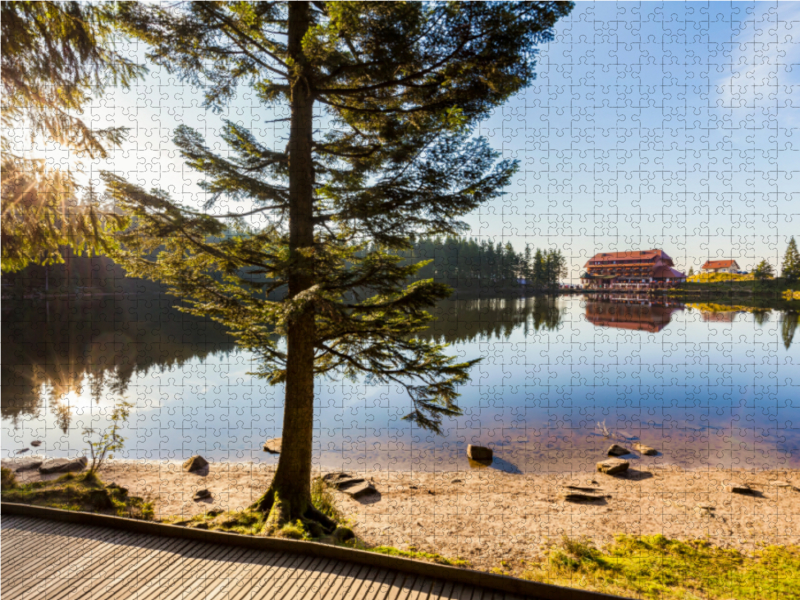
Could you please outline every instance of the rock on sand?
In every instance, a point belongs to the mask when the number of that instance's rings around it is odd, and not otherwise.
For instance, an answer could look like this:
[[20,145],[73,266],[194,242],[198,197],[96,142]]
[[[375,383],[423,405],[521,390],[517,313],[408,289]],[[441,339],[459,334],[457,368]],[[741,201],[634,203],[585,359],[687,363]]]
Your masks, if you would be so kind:
[[15,458],[3,463],[6,465],[12,470],[16,472],[22,472],[22,471],[38,469],[44,461],[44,458],[40,456],[30,456],[22,458]]
[[263,451],[273,454],[280,454],[282,447],[282,438],[275,438],[265,441],[263,447]]
[[636,442],[634,445],[634,448],[643,455],[652,456],[658,454],[657,450],[645,444]]
[[208,461],[199,455],[194,455],[183,463],[183,470],[189,472],[197,471],[206,467],[209,465]]
[[610,475],[626,472],[630,465],[630,463],[621,459],[614,458],[613,458],[598,462],[596,466],[598,471]]
[[63,458],[54,458],[43,461],[39,467],[40,474],[62,473],[84,470],[88,462],[87,458],[84,455],[73,459]]

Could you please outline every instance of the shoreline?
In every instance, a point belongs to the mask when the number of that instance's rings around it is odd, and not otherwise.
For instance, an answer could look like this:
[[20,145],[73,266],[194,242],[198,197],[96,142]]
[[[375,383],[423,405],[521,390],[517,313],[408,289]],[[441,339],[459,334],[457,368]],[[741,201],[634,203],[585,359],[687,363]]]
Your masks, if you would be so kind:
[[[689,471],[673,465],[633,465],[627,473],[615,476],[589,471],[554,474],[514,474],[493,469],[436,471],[344,469],[349,473],[368,479],[378,492],[355,500],[343,492],[333,491],[337,504],[357,536],[368,545],[436,553],[449,558],[467,560],[472,569],[487,570],[502,568],[514,575],[527,562],[540,560],[548,545],[564,537],[592,540],[598,547],[612,542],[617,534],[663,536],[688,541],[702,538],[717,546],[752,553],[764,544],[785,545],[800,544],[800,469],[722,469],[703,467]],[[178,460],[142,460],[114,459],[99,472],[101,480],[128,488],[130,494],[154,503],[156,520],[177,516],[186,519],[214,510],[231,511],[244,510],[264,492],[271,480],[276,466],[250,462],[237,463],[213,462],[205,472],[185,473]],[[575,502],[564,499],[567,492],[586,490],[596,500]],[[37,470],[17,473],[20,484],[42,479]],[[753,495],[731,493],[730,485],[750,485]],[[212,497],[194,502],[193,495],[198,489],[209,489]],[[314,476],[337,470],[315,470]]]

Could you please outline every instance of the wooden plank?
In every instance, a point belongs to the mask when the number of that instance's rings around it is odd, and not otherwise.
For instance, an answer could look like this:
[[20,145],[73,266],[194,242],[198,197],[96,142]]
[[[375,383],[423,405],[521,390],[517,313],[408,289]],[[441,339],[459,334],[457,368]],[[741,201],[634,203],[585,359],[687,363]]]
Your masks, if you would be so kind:
[[165,569],[181,550],[188,547],[192,542],[188,540],[174,540],[162,538],[162,542],[149,550],[143,547],[139,553],[138,560],[132,560],[122,567],[121,571],[92,594],[93,600],[101,600],[108,598],[115,600],[125,600],[135,593],[138,594],[142,584],[154,578],[161,570]]
[[209,565],[207,568],[207,575],[204,579],[204,584],[194,596],[189,595],[183,600],[206,600],[211,592],[221,586],[226,587],[230,586],[235,580],[235,575],[243,568],[249,567],[256,557],[256,553],[249,549],[243,548],[238,552],[232,553],[227,556],[217,560],[218,565]]
[[141,536],[128,536],[124,539],[116,540],[115,544],[120,550],[107,560],[94,559],[90,569],[87,569],[78,574],[70,587],[57,598],[48,598],[48,600],[60,600],[74,598],[97,597],[107,593],[109,589],[118,586],[120,582],[131,571],[135,572],[147,567],[152,560],[159,554],[159,550],[164,544],[163,540],[159,542],[151,541]]
[[417,578],[417,576],[413,574],[407,574],[403,573],[402,577],[398,577],[390,590],[387,600],[399,600],[407,597]]
[[352,583],[353,579],[357,577],[360,572],[366,571],[367,567],[351,563],[347,569],[342,570],[341,574],[332,582],[331,586],[320,600],[338,600],[345,593]]
[[104,530],[99,533],[87,538],[79,538],[77,543],[62,542],[58,540],[54,540],[41,549],[40,559],[31,560],[22,568],[15,570],[12,576],[3,578],[0,594],[16,594],[19,587],[24,587],[29,590],[33,587],[31,581],[49,579],[41,574],[49,572],[57,574],[72,561],[79,560],[104,547],[104,541],[110,540],[120,534],[112,530]]
[[459,596],[458,600],[478,600],[477,587],[471,584],[464,584],[463,589],[460,596]]
[[292,586],[286,586],[286,591],[280,596],[280,600],[298,600],[304,597],[310,593],[315,594],[319,592],[320,588],[320,581],[325,579],[330,573],[337,561],[326,558],[321,558],[318,565],[305,571],[305,576],[302,581],[298,578]]
[[137,600],[145,600],[158,599],[170,592],[172,587],[180,588],[183,584],[182,576],[185,569],[194,565],[201,559],[211,552],[208,546],[192,539],[189,544],[178,552],[174,545],[164,550],[164,554],[158,558],[163,561],[163,567],[159,568],[152,578],[141,585],[136,595]]
[[366,572],[360,573],[358,577],[343,596],[344,600],[353,600],[360,599],[365,591],[372,583],[379,573],[379,569],[375,567],[369,567]]
[[248,554],[243,557],[239,562],[236,570],[227,574],[226,579],[219,582],[217,586],[209,590],[204,600],[230,600],[233,596],[250,577],[251,579],[253,573],[260,569],[263,564],[270,560],[275,560],[277,556],[272,553],[265,553],[255,550],[249,550]]
[[196,552],[197,542],[192,540],[182,540],[184,544],[178,544],[178,539],[169,539],[169,544],[157,548],[153,555],[148,557],[146,566],[142,567],[136,566],[130,576],[136,582],[131,584],[123,582],[121,591],[108,590],[104,591],[104,595],[115,600],[124,600],[131,597],[142,598],[161,588],[161,582],[168,572],[175,568],[176,563],[180,563],[184,560],[184,554]]
[[239,565],[238,561],[250,551],[248,549],[233,547],[228,547],[228,552],[221,555],[215,555],[214,559],[209,559],[204,562],[203,567],[203,571],[196,584],[182,596],[182,600],[203,600],[209,587],[217,583],[220,578],[225,578],[225,574],[229,571],[233,570]]
[[[164,587],[153,591],[157,593],[157,600],[171,600],[184,597],[192,586],[204,571],[206,563],[218,556],[230,551],[230,547],[220,546],[198,542],[193,549],[193,555],[189,558],[175,561],[177,567],[172,573]],[[150,600],[150,595],[140,600]]]
[[473,590],[473,586],[468,585],[460,583],[455,584],[450,596],[451,600],[471,600]]
[[436,596],[432,595],[430,600],[449,600],[454,586],[454,582],[448,581],[447,582],[443,582],[443,586]]
[[74,526],[70,527],[70,524],[56,524],[64,527],[46,527],[47,521],[40,525],[42,526],[30,532],[25,531],[18,534],[15,538],[7,537],[7,534],[3,533],[3,557],[2,564],[10,566],[17,563],[20,560],[27,560],[31,553],[52,536],[61,537],[62,533],[71,531]]
[[105,557],[109,552],[113,552],[114,546],[98,544],[88,548],[77,549],[69,543],[61,546],[51,548],[47,559],[52,559],[54,553],[59,558],[55,561],[46,560],[44,570],[36,569],[30,575],[26,576],[21,586],[7,592],[9,595],[13,595],[20,589],[24,589],[26,593],[35,596],[46,593],[48,598],[57,598],[60,591],[74,580],[80,569],[92,564],[96,556]]
[[389,569],[380,569],[378,575],[365,590],[363,589],[358,600],[366,600],[383,599],[390,588],[392,583],[396,577],[397,573]]
[[261,593],[254,597],[253,600],[281,600],[284,596],[286,592],[297,579],[302,576],[306,570],[312,568],[323,560],[319,557],[307,556],[302,556],[295,560],[283,573],[279,574],[277,578],[270,582],[272,584]]
[[275,586],[281,584],[285,578],[289,576],[294,571],[297,566],[299,556],[292,554],[287,554],[281,557],[281,561],[274,564],[257,578],[252,579],[244,589],[244,593],[243,598],[250,600],[263,597],[271,592],[275,592]]
[[240,578],[228,595],[228,600],[251,600],[255,593],[254,589],[261,581],[272,577],[285,564],[291,560],[288,555],[269,555],[265,554],[259,561],[259,566],[249,570],[247,576]]
[[159,545],[159,541],[151,538],[144,537],[140,543],[131,544],[132,539],[130,535],[123,535],[114,538],[86,555],[84,559],[76,561],[65,570],[57,582],[49,582],[46,587],[46,595],[48,600],[60,600],[76,594],[80,590],[91,587],[98,580],[107,578],[106,574],[115,570],[117,566],[126,562],[131,558],[135,558],[143,545],[150,549]]
[[347,565],[346,561],[331,560],[326,567],[324,572],[317,581],[314,586],[310,587],[302,597],[298,597],[297,600],[316,600],[327,590],[332,586],[337,577],[341,575]]
[[431,578],[419,576],[413,585],[407,597],[410,600],[426,600],[428,597],[434,582]]

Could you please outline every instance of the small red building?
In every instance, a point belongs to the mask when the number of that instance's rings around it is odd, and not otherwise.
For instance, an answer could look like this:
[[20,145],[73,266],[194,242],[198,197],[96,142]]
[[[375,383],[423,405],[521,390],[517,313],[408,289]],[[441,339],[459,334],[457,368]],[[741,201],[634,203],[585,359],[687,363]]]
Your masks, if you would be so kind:
[[580,278],[585,289],[603,289],[636,290],[668,287],[686,280],[686,275],[674,269],[673,260],[663,250],[653,249],[654,250],[599,253],[592,257],[585,265],[586,272]]
[[738,264],[735,260],[708,260],[701,268],[701,272],[706,273],[735,273],[741,270]]

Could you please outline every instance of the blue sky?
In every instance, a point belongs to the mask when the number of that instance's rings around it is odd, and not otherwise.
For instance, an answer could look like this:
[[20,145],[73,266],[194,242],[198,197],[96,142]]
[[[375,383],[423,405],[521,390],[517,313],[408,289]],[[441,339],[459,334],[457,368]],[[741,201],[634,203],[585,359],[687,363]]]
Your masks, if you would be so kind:
[[[765,258],[777,267],[790,235],[800,235],[800,3],[661,3],[577,3],[572,15],[556,24],[556,40],[540,49],[537,81],[482,124],[479,131],[505,156],[520,159],[521,169],[505,196],[468,217],[473,236],[524,245],[560,248],[569,258],[572,278],[577,279],[588,256],[601,251],[660,248],[673,257],[679,269],[697,268],[708,258],[735,258],[744,269]],[[188,203],[201,201],[196,175],[183,165],[171,140],[174,129],[183,122],[205,132],[212,146],[222,117],[247,124],[277,149],[285,147],[285,124],[264,124],[280,115],[251,101],[244,89],[225,115],[215,115],[202,110],[200,93],[152,66],[150,74],[130,92],[116,91],[97,99],[84,115],[99,126],[124,125],[132,128],[130,140],[106,161],[83,161],[83,169],[93,180],[101,168],[116,171],[146,187],[162,187]],[[55,164],[67,165],[69,157],[55,148],[36,149]],[[143,60],[143,49],[124,45],[119,49]]]

